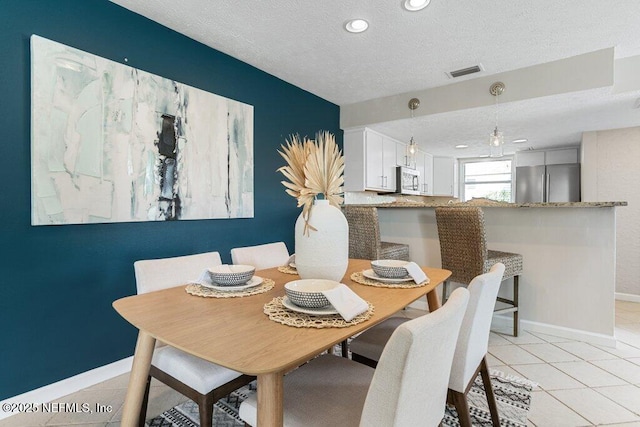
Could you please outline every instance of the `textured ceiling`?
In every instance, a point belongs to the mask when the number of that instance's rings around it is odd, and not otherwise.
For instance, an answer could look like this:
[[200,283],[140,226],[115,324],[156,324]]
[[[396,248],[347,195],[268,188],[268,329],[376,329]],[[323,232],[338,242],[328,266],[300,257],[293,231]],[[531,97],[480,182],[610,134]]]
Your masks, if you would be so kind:
[[[640,2],[636,0],[539,0],[535,1],[493,0],[433,0],[425,10],[410,13],[401,8],[402,0],[325,0],[313,2],[299,2],[287,0],[248,1],[226,0],[181,0],[178,6],[174,0],[111,0],[118,4],[339,105],[345,105],[376,98],[451,84],[445,72],[481,63],[484,72],[454,80],[471,79],[561,59],[614,46],[616,59],[640,55]],[[534,148],[580,142],[581,131],[640,125],[640,110],[631,109],[640,92],[611,95],[609,91],[589,91],[574,94],[508,103],[500,106],[500,124],[507,138],[527,137]],[[407,120],[373,125],[399,139],[408,140],[410,126],[423,148],[435,153],[462,156],[480,155],[486,150],[483,144],[495,118],[492,108],[476,108],[414,119],[411,127]],[[367,19],[371,28],[362,34],[350,34],[343,30],[344,21],[356,17]],[[450,151],[453,143],[469,143],[472,147],[463,153]],[[514,152],[515,146],[504,150]]]

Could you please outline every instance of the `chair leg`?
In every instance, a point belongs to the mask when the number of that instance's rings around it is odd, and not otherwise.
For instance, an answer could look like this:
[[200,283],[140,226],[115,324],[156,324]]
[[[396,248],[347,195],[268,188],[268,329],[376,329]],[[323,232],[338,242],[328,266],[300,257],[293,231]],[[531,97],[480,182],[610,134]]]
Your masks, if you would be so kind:
[[213,414],[212,407],[208,407],[200,406],[199,408],[200,422],[200,426],[203,427],[212,427],[212,420]]
[[146,422],[146,415],[148,404],[150,388],[151,378],[150,374],[147,379],[145,391],[142,402],[139,415],[138,424],[139,427],[144,427]]
[[485,391],[487,398],[488,406],[490,411],[492,422],[492,427],[500,427],[500,422],[498,410],[492,385],[490,379],[488,368],[486,361],[486,355],[482,360],[480,366],[480,371]]
[[212,398],[209,398],[210,395],[203,395],[201,400],[200,398],[198,402],[200,421],[200,427],[212,427],[213,423],[213,403]]
[[342,357],[347,358],[348,358],[348,342],[349,341],[345,340],[341,342],[341,352]]
[[463,393],[456,391],[450,389],[451,396],[458,415],[459,422],[461,427],[472,427],[469,409],[466,397],[467,396]]
[[518,301],[519,297],[518,292],[519,294],[519,275],[515,275],[513,281],[513,304],[516,309],[513,313],[513,323],[514,321],[513,329],[513,333],[514,337],[518,337],[519,327],[519,310],[518,306],[519,302]]
[[444,281],[442,284],[443,288],[442,289],[442,304],[444,304],[447,300],[447,289],[448,281]]

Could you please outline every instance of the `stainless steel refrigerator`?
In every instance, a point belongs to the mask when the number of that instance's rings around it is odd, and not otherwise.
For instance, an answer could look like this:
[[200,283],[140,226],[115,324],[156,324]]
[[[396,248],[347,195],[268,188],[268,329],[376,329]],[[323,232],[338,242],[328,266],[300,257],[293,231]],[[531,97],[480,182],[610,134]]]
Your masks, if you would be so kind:
[[555,202],[569,202],[580,201],[580,163],[572,164],[561,164],[534,166],[522,166],[516,168],[516,203]]

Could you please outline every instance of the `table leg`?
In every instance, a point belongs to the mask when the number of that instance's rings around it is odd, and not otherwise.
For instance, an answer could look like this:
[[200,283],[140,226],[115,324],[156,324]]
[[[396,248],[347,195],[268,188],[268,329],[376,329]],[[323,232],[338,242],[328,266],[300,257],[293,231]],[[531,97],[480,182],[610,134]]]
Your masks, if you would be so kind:
[[283,373],[280,372],[257,375],[257,397],[258,409],[257,414],[258,426],[263,427],[281,427],[283,424]]
[[129,427],[133,427],[138,425],[138,419],[140,414],[140,410],[145,392],[146,384],[156,340],[150,335],[142,331],[139,331],[133,362],[122,415],[122,426]]
[[441,305],[439,297],[435,289],[427,293],[427,301],[429,309],[429,312],[432,312],[441,307]]

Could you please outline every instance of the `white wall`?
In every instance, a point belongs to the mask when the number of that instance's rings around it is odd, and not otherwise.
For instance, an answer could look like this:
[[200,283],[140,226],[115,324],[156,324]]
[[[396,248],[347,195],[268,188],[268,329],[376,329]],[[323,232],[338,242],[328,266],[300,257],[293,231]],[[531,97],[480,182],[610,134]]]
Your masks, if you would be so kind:
[[616,256],[616,293],[640,296],[640,237],[640,127],[583,133],[582,142],[582,201],[627,201],[629,206],[616,208],[617,233]]
[[[615,230],[615,213],[627,207],[535,208],[513,208],[485,207],[484,211],[488,245],[490,249],[523,254],[523,273],[520,278],[520,315],[522,329],[605,345],[614,344]],[[422,265],[439,267],[441,263],[439,242],[434,208],[379,208],[381,239],[385,241],[410,244],[411,259]],[[504,282],[500,291],[503,296],[510,297],[511,283]]]

